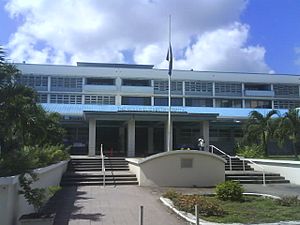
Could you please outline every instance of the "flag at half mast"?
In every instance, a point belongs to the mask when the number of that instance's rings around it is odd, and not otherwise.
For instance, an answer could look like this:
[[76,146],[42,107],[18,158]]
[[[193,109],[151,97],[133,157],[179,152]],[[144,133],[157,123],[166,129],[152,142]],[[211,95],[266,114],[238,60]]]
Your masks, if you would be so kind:
[[170,42],[168,51],[167,55],[166,60],[169,61],[169,69],[168,73],[170,77],[172,74],[173,64],[173,60],[172,47]]

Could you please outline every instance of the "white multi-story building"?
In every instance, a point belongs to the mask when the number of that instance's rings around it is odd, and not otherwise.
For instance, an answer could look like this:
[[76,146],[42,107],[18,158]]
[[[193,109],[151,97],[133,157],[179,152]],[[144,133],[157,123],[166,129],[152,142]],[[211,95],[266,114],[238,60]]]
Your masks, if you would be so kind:
[[[104,144],[104,150],[113,155],[135,156],[151,154],[166,150],[168,99],[168,70],[154,69],[152,65],[109,64],[101,63],[77,63],[78,66],[26,64],[17,64],[17,68],[22,72],[20,81],[24,84],[35,89],[38,93],[38,100],[47,111],[60,113],[63,119],[62,124],[67,129],[66,144],[72,145],[73,153],[94,155],[99,149],[100,144]],[[253,109],[265,113],[272,109],[278,109],[283,112],[287,109],[300,106],[300,75],[249,73],[174,70],[171,78],[172,110],[172,140],[173,150],[185,147],[195,148],[199,137],[205,139],[205,145],[213,144],[228,152],[232,151],[236,139],[242,136],[241,125]]]

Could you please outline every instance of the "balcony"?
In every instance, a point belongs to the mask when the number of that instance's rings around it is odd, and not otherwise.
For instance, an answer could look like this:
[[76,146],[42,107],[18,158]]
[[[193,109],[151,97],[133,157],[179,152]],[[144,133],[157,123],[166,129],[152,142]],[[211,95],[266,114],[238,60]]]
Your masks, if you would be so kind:
[[268,90],[245,90],[244,92],[245,96],[254,97],[274,97],[275,95],[274,91]]
[[87,93],[94,93],[98,92],[105,93],[113,93],[117,92],[117,86],[115,85],[83,85],[83,91]]
[[153,94],[154,92],[154,88],[150,86],[121,86],[121,92],[124,93],[131,93],[148,94]]

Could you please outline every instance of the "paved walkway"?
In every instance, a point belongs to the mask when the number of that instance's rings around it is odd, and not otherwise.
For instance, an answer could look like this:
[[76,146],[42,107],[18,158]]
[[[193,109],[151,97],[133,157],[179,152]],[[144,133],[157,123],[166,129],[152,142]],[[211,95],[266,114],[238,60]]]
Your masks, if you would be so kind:
[[[144,225],[184,225],[188,224],[160,203],[159,198],[168,188],[156,187],[121,186],[106,186],[105,188],[97,186],[84,186],[82,187],[65,187],[58,194],[54,205],[52,205],[57,212],[55,221],[55,225],[131,225],[138,225],[139,211],[139,206],[144,205]],[[265,186],[258,184],[249,184],[243,185],[246,192],[253,192],[270,194],[278,196],[296,195],[300,196],[300,186],[291,184],[269,184]],[[209,188],[175,188],[177,192],[193,194],[213,193],[215,189]]]
[[60,192],[55,205],[57,213],[54,225],[92,225],[96,224],[103,225],[139,225],[139,206],[144,205],[144,225],[184,225],[188,223],[179,218],[160,203],[159,198],[161,192],[154,189],[144,188],[136,186],[119,186],[115,187],[111,186],[106,186],[105,188],[97,186],[85,186],[81,187],[66,187]]

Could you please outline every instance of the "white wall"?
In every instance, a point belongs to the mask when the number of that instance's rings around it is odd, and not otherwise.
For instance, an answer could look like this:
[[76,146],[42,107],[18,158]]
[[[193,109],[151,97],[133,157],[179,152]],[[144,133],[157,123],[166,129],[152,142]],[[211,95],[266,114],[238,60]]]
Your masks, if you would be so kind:
[[[253,161],[264,168],[265,171],[268,172],[278,173],[282,176],[283,176],[287,179],[293,184],[295,184],[300,185],[300,162],[298,161],[280,160],[276,160],[256,159],[250,159]],[[258,171],[262,171],[260,167],[255,165],[256,164],[250,164],[251,167]]]
[[[18,224],[18,219],[21,215],[29,213],[34,212],[33,206],[29,205],[22,195],[19,195],[18,192],[20,189],[18,178],[18,176],[13,176],[9,177],[1,177],[0,180],[0,225],[13,225]],[[59,185],[62,174],[66,171],[67,165],[67,161],[64,161],[47,167],[34,170],[38,175],[39,180],[32,185],[35,188],[46,188],[46,187]]]
[[[191,187],[195,186],[200,187],[212,187],[225,180],[225,160],[215,155],[208,152],[189,150],[184,150],[182,151],[175,151],[160,153],[146,158],[142,160],[132,160],[128,159],[130,170],[137,175],[140,186],[157,186],[180,187]],[[194,162],[191,168],[181,168],[181,159],[190,159]]]

